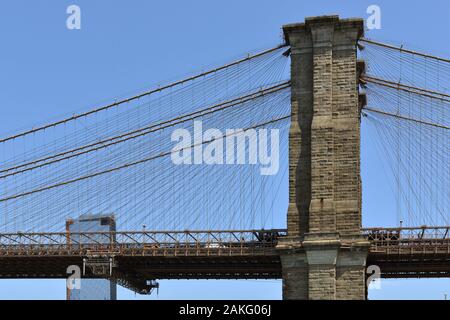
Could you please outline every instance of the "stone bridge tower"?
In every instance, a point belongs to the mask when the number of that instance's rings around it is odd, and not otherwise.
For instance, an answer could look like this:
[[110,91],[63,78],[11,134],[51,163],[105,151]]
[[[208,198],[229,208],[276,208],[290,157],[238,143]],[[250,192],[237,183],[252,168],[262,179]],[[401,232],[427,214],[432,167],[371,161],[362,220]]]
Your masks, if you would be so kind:
[[362,64],[357,62],[356,40],[363,35],[363,19],[341,19],[337,16],[308,17],[304,23],[283,26],[285,38],[291,49],[292,114],[289,143],[290,155],[288,226],[288,237],[278,245],[283,268],[283,299],[366,299],[366,260],[369,243],[361,237],[360,126],[360,97],[358,89],[358,79]]

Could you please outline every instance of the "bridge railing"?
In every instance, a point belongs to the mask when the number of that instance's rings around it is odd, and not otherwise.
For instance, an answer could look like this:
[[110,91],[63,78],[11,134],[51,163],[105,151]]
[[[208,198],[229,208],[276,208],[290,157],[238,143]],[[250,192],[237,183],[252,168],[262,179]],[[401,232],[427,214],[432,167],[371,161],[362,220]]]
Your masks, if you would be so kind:
[[450,226],[444,226],[434,227],[423,226],[419,227],[409,227],[387,228],[366,228],[362,229],[363,235],[367,237],[369,241],[390,240],[406,240],[410,241],[428,239],[428,240],[437,239],[443,240],[446,239],[450,239]]
[[384,228],[369,228],[363,229],[363,234],[371,243],[370,251],[373,253],[388,254],[405,254],[409,255],[426,254],[450,254],[450,226],[433,227],[423,226],[421,227]]
[[[205,231],[147,231],[91,232],[31,233],[6,233],[0,234],[0,256],[19,255],[103,255],[119,254],[128,255],[153,255],[157,256],[190,255],[236,255],[272,253],[280,238],[287,236],[287,229],[273,229],[271,230],[235,230]],[[362,233],[371,243],[370,251],[376,253],[450,253],[450,226],[436,227],[425,227],[383,228],[362,228]]]
[[142,231],[120,232],[89,232],[37,233],[18,233],[0,234],[0,256],[11,255],[84,255],[90,256],[119,254],[128,255],[172,255],[198,255],[253,254],[264,253],[268,250],[273,250],[279,238],[286,235],[286,230],[276,229],[272,230],[238,230],[204,231]]

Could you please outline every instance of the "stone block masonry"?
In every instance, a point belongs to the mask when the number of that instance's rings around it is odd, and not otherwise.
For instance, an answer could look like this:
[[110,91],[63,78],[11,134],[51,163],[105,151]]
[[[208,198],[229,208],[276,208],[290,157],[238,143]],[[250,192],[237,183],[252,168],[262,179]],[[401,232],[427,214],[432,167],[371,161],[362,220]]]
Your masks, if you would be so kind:
[[286,41],[291,47],[292,113],[289,144],[289,182],[288,237],[279,244],[283,273],[283,298],[288,299],[366,299],[365,279],[365,264],[369,243],[361,237],[360,126],[360,96],[358,90],[358,74],[365,65],[357,61],[356,43],[363,34],[363,19],[341,19],[337,16],[309,17],[302,23],[283,26]]

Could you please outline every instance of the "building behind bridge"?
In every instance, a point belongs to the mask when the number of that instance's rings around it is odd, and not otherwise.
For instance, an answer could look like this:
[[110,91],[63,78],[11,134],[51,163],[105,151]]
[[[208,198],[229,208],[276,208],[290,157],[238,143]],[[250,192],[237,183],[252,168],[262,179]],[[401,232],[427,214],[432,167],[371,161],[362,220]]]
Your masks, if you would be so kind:
[[[81,279],[81,289],[71,289],[67,288],[67,300],[117,300],[117,285],[112,281],[104,279]],[[82,232],[105,232],[116,231],[115,219],[113,215],[97,215],[85,214],[76,219],[68,219],[66,222],[66,231],[71,233]],[[99,238],[98,241],[100,242],[103,240]]]

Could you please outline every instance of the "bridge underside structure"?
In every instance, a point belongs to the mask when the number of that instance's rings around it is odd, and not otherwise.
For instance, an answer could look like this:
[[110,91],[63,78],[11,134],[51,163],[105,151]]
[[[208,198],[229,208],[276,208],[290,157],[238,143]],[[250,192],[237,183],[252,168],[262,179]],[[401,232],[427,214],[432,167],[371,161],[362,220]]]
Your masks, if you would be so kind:
[[[148,293],[151,288],[147,281],[159,279],[282,279],[282,265],[277,245],[286,235],[286,230],[240,230],[242,231],[153,232],[80,233],[74,234],[61,233],[9,234],[0,236],[0,279],[31,278],[68,278],[67,269],[70,265],[76,265],[85,270],[84,278],[98,278],[99,276],[86,269],[86,260],[104,258],[107,265],[112,258],[114,267],[108,272],[100,276],[116,281],[120,284],[140,293]],[[450,277],[450,239],[448,235],[450,227],[432,228],[419,228],[363,229],[364,236],[371,244],[367,260],[368,265],[380,266],[382,278]],[[82,239],[82,244],[74,244],[71,239]],[[101,239],[103,243],[86,241],[88,239]],[[106,245],[104,239],[115,239]]]

